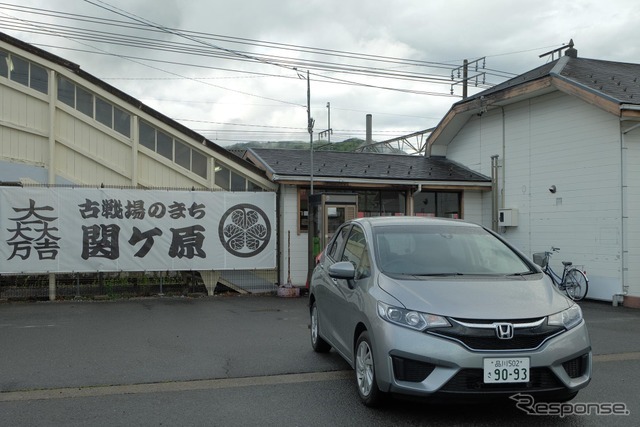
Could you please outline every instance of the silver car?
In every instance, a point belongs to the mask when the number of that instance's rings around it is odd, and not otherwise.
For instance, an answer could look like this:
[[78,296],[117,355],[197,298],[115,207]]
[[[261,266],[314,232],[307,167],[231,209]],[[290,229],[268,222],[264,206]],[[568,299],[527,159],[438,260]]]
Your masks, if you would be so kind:
[[462,221],[419,217],[357,218],[344,224],[335,233],[313,272],[309,292],[311,342],[315,352],[337,351],[355,370],[358,394],[365,405],[376,406],[390,393],[439,398],[508,397],[523,393],[545,402],[570,400],[590,382],[592,357],[590,340],[580,307],[557,290],[536,265],[496,234],[480,226]]

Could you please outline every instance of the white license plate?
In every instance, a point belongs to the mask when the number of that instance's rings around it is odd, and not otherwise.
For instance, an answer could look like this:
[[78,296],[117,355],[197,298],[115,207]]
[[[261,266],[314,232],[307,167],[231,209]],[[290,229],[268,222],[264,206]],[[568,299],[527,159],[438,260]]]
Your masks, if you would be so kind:
[[484,383],[520,383],[529,381],[529,367],[530,363],[529,358],[484,358]]

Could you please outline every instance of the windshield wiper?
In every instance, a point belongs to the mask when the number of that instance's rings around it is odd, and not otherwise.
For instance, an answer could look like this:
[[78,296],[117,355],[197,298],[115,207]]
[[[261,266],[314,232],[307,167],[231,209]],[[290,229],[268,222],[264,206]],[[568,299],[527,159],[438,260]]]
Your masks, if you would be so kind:
[[518,277],[531,275],[539,273],[537,271],[529,270],[531,271],[515,273],[507,275],[505,276],[510,277]]

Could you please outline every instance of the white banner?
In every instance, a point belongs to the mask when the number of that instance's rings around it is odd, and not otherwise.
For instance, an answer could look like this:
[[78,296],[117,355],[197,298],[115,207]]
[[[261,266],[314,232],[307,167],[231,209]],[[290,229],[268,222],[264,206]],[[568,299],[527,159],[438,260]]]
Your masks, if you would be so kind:
[[21,187],[0,187],[0,274],[15,273],[84,272],[257,269],[276,268],[275,193],[176,191],[121,189]]

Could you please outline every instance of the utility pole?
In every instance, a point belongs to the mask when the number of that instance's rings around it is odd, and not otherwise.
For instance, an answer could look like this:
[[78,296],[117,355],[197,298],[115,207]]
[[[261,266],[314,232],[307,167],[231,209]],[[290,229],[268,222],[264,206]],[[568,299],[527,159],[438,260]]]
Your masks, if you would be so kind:
[[467,99],[468,89],[468,60],[464,58],[463,65],[463,96],[462,94],[463,99]]
[[330,123],[330,102],[327,102],[328,116],[328,125],[327,130],[328,134],[327,135],[328,139],[328,143],[330,143],[330,137],[332,133],[332,131]]
[[308,227],[308,261],[307,284],[310,284],[312,274],[315,264],[314,250],[315,236],[315,232],[320,232],[319,230],[315,230],[317,220],[316,220],[311,203],[311,199],[314,192],[313,172],[314,168],[313,153],[313,132],[314,120],[311,116],[310,103],[310,77],[309,70],[307,70],[307,110],[308,130],[310,137],[310,191],[307,197]]
[[310,195],[314,194],[313,171],[314,167],[313,154],[313,134],[314,120],[311,116],[310,103],[310,79],[309,70],[307,70],[307,101],[308,123],[308,130],[310,137]]
[[320,139],[324,137],[325,135],[327,136],[327,140],[330,145],[331,141],[331,138],[330,138],[333,131],[332,130],[330,122],[330,102],[327,102],[328,116],[328,126],[326,130],[319,132],[319,137]]
[[[452,96],[454,92],[454,86],[461,84],[462,86],[462,98],[466,99],[468,95],[468,82],[475,79],[475,86],[477,87],[479,83],[485,84],[486,73],[483,71],[479,71],[479,69],[485,69],[486,62],[486,58],[483,57],[469,62],[466,58],[463,62],[463,65],[452,70],[451,75],[451,80],[455,82],[451,84],[450,93]],[[476,74],[469,76],[469,66],[473,63]],[[453,75],[457,72],[457,80]],[[482,60],[482,66],[478,65]],[[480,77],[482,77],[482,81],[480,83]]]

